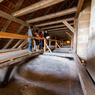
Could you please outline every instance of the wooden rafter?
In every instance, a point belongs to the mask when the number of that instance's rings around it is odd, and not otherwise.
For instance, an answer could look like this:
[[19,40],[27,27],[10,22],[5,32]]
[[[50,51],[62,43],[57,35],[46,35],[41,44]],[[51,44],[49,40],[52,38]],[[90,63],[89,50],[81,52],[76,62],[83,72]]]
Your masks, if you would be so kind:
[[[61,6],[55,11],[58,11],[65,5],[68,0],[66,0],[66,1],[61,4]],[[47,9],[43,14],[44,15],[45,15],[51,10],[53,6],[51,6],[48,8]],[[22,41],[23,40],[19,40],[12,48],[16,48]],[[31,13],[27,19],[29,19],[34,16],[36,12],[33,12],[32,15]]]
[[68,32],[66,32],[67,35],[72,38],[72,35]]
[[[67,8],[68,10],[70,8],[75,1],[76,0],[73,0]],[[57,20],[61,17],[59,17],[55,20]],[[62,8],[64,6],[63,4]],[[67,1],[69,0],[65,0]]]
[[32,23],[45,20],[57,17],[66,15],[74,13],[78,10],[77,9],[76,7],[72,8],[58,12],[47,15],[33,19],[25,21],[28,23]]
[[[16,11],[20,8],[24,1],[25,0],[19,0],[15,6],[15,7],[12,12],[12,13]],[[13,21],[7,20],[2,29],[1,30],[1,31],[6,32],[6,31],[11,23]]]
[[68,28],[67,27],[63,28],[59,28],[47,30],[49,31],[53,31],[60,30],[64,30]]
[[[63,6],[69,1],[67,0],[64,2],[62,2],[62,3],[57,10],[54,11],[56,12],[60,11]],[[54,6],[50,6],[43,14],[42,16],[47,14],[53,7]]]
[[17,47],[23,40],[22,39],[18,41],[12,48],[13,49]]
[[5,0],[0,0],[0,2],[1,2]]
[[25,43],[28,41],[26,40],[17,48],[21,48],[24,44],[25,46]]
[[57,30],[53,31],[48,31],[48,33],[59,32],[71,32],[68,30]]
[[79,12],[81,11],[84,1],[85,0],[79,0],[77,8],[77,12],[75,18],[78,18]]
[[[5,45],[3,49],[5,49],[12,43],[14,39],[10,39],[8,43]],[[19,34],[24,27],[22,24],[21,26],[16,33],[17,34]]]
[[46,42],[45,44],[46,46],[50,52],[52,52],[48,45],[47,44]]
[[[63,25],[57,25],[48,27],[40,28],[43,30],[52,29],[53,28],[64,27],[66,25],[61,24]],[[74,25],[74,23],[70,23],[70,25]]]
[[28,26],[27,23],[17,18],[13,17],[13,16],[6,13],[0,10],[0,17],[2,17],[15,22],[23,25]]
[[60,23],[64,21],[73,21],[74,20],[73,16],[72,18],[68,18],[59,20],[57,21],[53,21],[45,23],[39,25],[35,25],[35,27],[39,27],[48,25]]
[[74,29],[67,21],[63,21],[63,22],[72,32],[73,33],[74,33]]
[[65,0],[43,0],[39,1],[39,2],[29,6],[18,11],[13,13],[13,16],[17,16],[15,17],[20,16],[25,15],[25,14],[33,12],[38,10],[41,9],[45,8],[50,6],[61,2]]
[[[19,40],[12,48],[16,48],[23,40]],[[52,6],[51,6],[42,14],[45,15],[52,9]],[[35,12],[31,14],[30,14],[28,18],[26,19],[29,19],[34,16],[36,12]],[[27,35],[27,31],[26,34],[24,35]]]

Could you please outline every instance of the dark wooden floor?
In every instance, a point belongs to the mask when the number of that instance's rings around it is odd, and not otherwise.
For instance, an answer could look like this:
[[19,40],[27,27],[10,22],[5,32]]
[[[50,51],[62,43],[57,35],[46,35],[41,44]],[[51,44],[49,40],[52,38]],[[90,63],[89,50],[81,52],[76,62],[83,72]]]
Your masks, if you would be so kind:
[[[29,62],[27,62],[21,66],[18,70],[18,72],[15,76],[13,80],[4,88],[0,88],[0,95],[83,95],[83,94],[80,83],[77,72],[76,62],[75,64],[74,60],[71,60],[63,56],[62,58],[62,54],[61,52],[61,56],[58,56],[57,57],[57,53],[58,51],[58,55],[60,55],[57,48],[56,56],[55,54],[56,49],[52,55],[46,54],[41,55],[36,58],[31,59]],[[64,49],[59,49],[59,51],[63,50]],[[70,54],[71,56],[71,51]],[[64,55],[67,56],[69,55]]]

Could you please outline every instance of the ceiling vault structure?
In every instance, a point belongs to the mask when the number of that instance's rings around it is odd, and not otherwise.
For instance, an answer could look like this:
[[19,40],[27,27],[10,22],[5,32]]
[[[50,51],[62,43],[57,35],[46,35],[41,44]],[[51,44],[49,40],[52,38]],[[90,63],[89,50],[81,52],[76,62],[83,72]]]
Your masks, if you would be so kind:
[[[0,10],[0,17],[5,20],[5,22],[2,26],[1,24],[1,30],[2,32],[6,32],[18,34],[27,35],[28,26],[32,24],[35,29],[39,29],[39,31],[46,30],[53,35],[55,35],[54,33],[56,33],[56,36],[59,35],[57,36],[65,39],[63,40],[67,40],[68,38],[67,36],[73,35],[75,30],[74,29],[74,21],[77,16],[79,13],[81,9],[83,2],[83,0],[76,1],[76,0],[42,0],[41,1],[39,0],[29,1],[31,0],[15,0],[11,1],[7,0],[7,2],[3,0],[1,0],[1,5],[5,7],[7,9],[5,10]],[[3,38],[1,39],[2,41],[4,40],[5,42],[6,43],[1,46],[1,49],[5,49],[10,48],[14,49],[15,48],[19,48],[25,45],[23,44],[26,44],[26,41],[22,40],[24,39],[18,40],[13,39],[7,40],[6,38],[6,42]],[[10,7],[10,8],[4,5],[5,3],[8,4],[10,5],[8,6],[13,6],[12,8]],[[82,3],[82,4],[80,3],[81,1]]]

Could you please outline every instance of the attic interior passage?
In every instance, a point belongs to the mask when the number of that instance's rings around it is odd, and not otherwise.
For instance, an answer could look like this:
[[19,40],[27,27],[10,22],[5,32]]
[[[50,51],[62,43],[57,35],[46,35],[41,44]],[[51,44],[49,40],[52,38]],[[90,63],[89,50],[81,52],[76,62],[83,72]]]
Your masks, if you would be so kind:
[[[43,55],[39,55],[39,56],[32,59],[31,59],[21,66],[20,67],[17,72],[17,73],[9,84],[4,88],[0,88],[0,95],[83,95],[83,94],[80,83],[78,76],[76,63],[74,61],[64,57],[64,56],[73,57],[73,55],[71,51],[71,49],[65,49],[61,48],[59,49],[55,49],[52,54],[50,53],[44,53]],[[66,52],[68,53],[61,53],[61,51]]]

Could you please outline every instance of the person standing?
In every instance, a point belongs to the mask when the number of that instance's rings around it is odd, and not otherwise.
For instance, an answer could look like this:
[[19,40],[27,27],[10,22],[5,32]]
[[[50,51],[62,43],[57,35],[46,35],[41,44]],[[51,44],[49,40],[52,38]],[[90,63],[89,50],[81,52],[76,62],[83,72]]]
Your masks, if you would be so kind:
[[[39,40],[37,39],[35,39],[36,45],[36,51],[39,51]],[[39,37],[37,28],[36,30],[35,35],[37,37]]]
[[[33,39],[29,38],[28,39],[29,47],[28,45],[29,52],[33,52],[32,47],[32,40]],[[33,31],[33,26],[29,26],[28,32],[28,36],[33,36],[33,33],[32,35]]]
[[48,38],[46,37],[50,35],[46,32],[48,31],[45,31],[44,36],[44,38]]
[[[41,39],[40,42],[41,44],[39,49],[41,50],[43,45],[43,39]],[[43,38],[42,33],[41,31],[40,33],[40,37]]]
[[[44,34],[44,38],[46,39],[49,39],[49,35],[47,31],[45,31]],[[49,41],[47,40],[47,46],[49,43]]]

